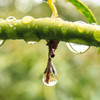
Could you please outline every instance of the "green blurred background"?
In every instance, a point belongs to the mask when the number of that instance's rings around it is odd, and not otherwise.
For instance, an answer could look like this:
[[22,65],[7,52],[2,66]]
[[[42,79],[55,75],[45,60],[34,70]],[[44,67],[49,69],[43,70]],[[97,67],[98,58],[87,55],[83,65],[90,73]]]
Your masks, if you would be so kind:
[[[47,64],[48,56],[48,48],[45,44],[47,43],[43,40],[42,40],[38,43],[34,45],[30,45],[28,44],[23,40],[7,40],[4,45],[0,47],[0,100],[100,100],[100,56],[97,52],[97,48],[95,47],[91,47],[86,53],[82,54],[78,54],[78,55],[71,52],[67,47],[65,43],[66,42],[60,42],[59,45],[58,49],[56,51],[56,56],[54,59],[54,64],[57,70],[59,75],[58,82],[55,86],[51,87],[49,87],[45,86],[42,82],[42,76]],[[52,13],[47,3],[43,2],[40,0],[0,0],[0,17],[5,19],[9,16],[14,16],[18,19],[20,19],[25,16],[27,15],[31,15],[35,18],[46,17],[50,17]],[[65,20],[72,21],[82,20],[87,22],[87,21],[84,16],[83,16],[78,12],[74,6],[64,0],[57,0],[55,4],[58,10],[59,16]],[[82,0],[93,12],[97,19],[100,25],[100,1],[98,0]]]

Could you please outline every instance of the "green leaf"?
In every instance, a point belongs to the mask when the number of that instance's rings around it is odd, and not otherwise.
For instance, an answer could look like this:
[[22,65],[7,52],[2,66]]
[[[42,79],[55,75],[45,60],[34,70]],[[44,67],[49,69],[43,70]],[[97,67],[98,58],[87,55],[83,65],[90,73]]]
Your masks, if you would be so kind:
[[86,17],[90,24],[91,23],[97,23],[96,19],[93,14],[91,10],[84,4],[80,1],[78,0],[65,0],[68,1],[74,5],[78,10],[78,11]]

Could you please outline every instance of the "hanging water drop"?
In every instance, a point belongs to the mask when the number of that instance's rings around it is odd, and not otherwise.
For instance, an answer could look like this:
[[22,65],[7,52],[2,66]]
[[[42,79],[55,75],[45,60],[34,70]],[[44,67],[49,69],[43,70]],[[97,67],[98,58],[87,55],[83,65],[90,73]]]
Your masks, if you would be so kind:
[[42,80],[45,85],[50,86],[54,86],[57,82],[58,77],[57,72],[54,65],[53,64],[52,60],[55,56],[55,54],[54,53],[57,48],[59,41],[47,40],[47,44],[46,44],[49,48],[48,61],[46,69],[44,72]]
[[38,43],[35,41],[27,41],[28,44],[32,45]]
[[48,86],[54,86],[57,82],[58,77],[57,72],[54,65],[52,65],[54,64],[49,62],[47,67],[43,75],[43,78],[42,79],[44,84]]
[[14,16],[10,16],[6,18],[6,22],[9,22],[7,23],[11,22],[16,21],[16,18]]
[[86,52],[89,48],[89,46],[80,44],[72,43],[66,43],[66,44],[68,47],[72,52],[80,54]]

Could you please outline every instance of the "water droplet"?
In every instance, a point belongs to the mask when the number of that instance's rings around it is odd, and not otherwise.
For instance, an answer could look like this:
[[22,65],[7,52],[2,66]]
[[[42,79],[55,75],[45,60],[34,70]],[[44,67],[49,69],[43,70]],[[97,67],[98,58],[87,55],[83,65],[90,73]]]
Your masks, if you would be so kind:
[[35,41],[27,41],[28,44],[32,45],[38,43]]
[[44,26],[46,27],[43,27],[43,32],[47,34],[48,30],[49,32],[48,26]]
[[66,43],[66,44],[68,47],[72,52],[80,54],[86,52],[89,48],[89,46],[80,44],[72,43]]
[[84,30],[85,29],[81,26],[77,26],[79,27],[77,28],[80,33],[82,33]]
[[51,63],[50,68],[46,68],[46,70],[45,71],[42,79],[44,84],[48,86],[54,86],[57,82],[58,77],[57,72],[54,65],[52,64],[54,63]]
[[75,21],[74,23],[86,24],[86,22],[80,21]]
[[62,34],[66,35],[68,28],[64,27],[62,27],[61,30]]
[[8,37],[10,38],[8,39],[17,39],[18,37],[16,29],[17,28],[12,25],[14,24],[8,23],[9,26],[5,29],[6,32]]
[[35,20],[34,19],[32,16],[26,16],[20,21],[24,24],[27,24]]
[[54,18],[51,18],[51,24],[54,24],[55,20]]
[[7,23],[11,22],[16,21],[16,18],[14,16],[10,16],[6,18],[6,22],[9,22]]
[[0,47],[5,41],[4,40],[0,40]]
[[61,20],[58,24],[58,27],[61,27],[63,23]]
[[77,29],[81,34],[84,30],[83,25],[87,23],[83,22],[84,21],[76,21],[73,23],[79,23],[79,25]]

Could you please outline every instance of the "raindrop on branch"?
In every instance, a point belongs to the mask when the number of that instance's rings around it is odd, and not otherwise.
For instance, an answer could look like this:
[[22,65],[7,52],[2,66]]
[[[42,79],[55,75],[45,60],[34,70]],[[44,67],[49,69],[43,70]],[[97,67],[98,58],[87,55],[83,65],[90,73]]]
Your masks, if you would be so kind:
[[73,23],[85,24],[87,23],[83,21],[76,21]]
[[71,51],[75,53],[80,54],[86,52],[89,48],[90,46],[80,44],[72,43],[66,43],[66,44]]
[[35,19],[31,16],[26,16],[20,21],[24,24],[28,24],[34,21]]
[[16,18],[14,16],[10,16],[6,18],[6,22],[9,22],[7,23],[12,22],[16,21]]

